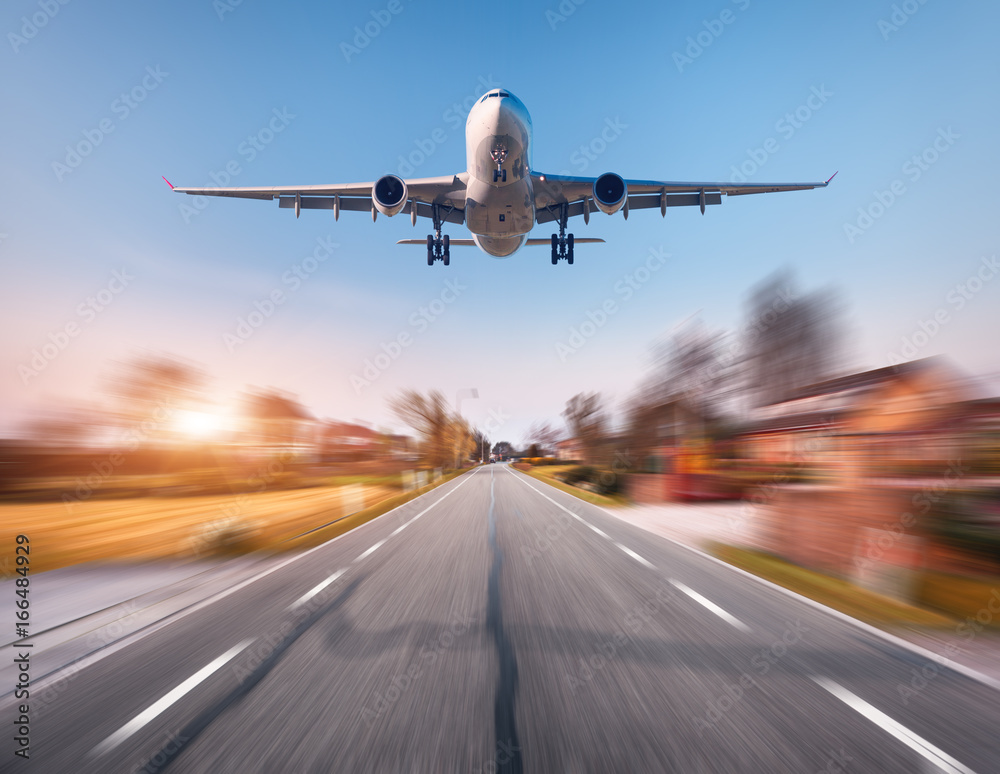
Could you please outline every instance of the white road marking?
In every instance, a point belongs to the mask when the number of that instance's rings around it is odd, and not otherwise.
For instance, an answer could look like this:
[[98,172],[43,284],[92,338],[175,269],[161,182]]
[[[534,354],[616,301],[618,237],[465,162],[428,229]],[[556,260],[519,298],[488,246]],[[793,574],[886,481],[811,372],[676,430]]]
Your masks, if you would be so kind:
[[625,553],[644,565],[649,568],[655,569],[654,565],[638,554],[622,544],[615,542],[616,546]]
[[344,573],[344,570],[337,571],[294,602],[288,609],[293,610],[299,607],[307,602],[332,583]]
[[357,562],[362,560],[371,554],[383,545],[387,541],[383,539],[370,547],[357,557],[354,561]]
[[[560,504],[532,485],[522,478],[513,473],[509,467],[507,469],[515,478],[523,483],[541,496],[585,525],[598,534],[607,539],[611,539],[607,534],[588,522],[576,513]],[[621,550],[645,566],[651,569],[656,569],[654,565],[643,557],[622,544],[615,542],[614,544]]]
[[99,756],[111,751],[189,692],[223,666],[252,643],[254,639],[249,639],[242,642],[211,662],[165,695],[95,747],[89,755]]
[[601,530],[595,526],[586,522],[583,522],[593,531],[599,535],[607,539],[610,539],[608,535]]
[[[438,504],[448,497],[459,488],[469,481],[473,475],[479,472],[480,468],[475,468],[471,473],[466,476],[464,480],[436,501],[396,529],[392,534],[397,534],[421,517]],[[403,507],[402,505],[397,507]]]
[[[665,535],[657,534],[658,537],[671,543],[681,549],[692,553],[720,567],[787,597],[863,631],[876,638],[928,660],[933,661],[994,690],[1000,691],[1000,680],[936,652],[878,628],[766,579],[730,564],[702,550]],[[621,516],[606,508],[595,506],[616,519],[622,520]]]
[[976,774],[972,770],[913,732],[870,704],[837,683],[825,678],[813,676],[811,679],[834,696],[905,744],[941,770],[950,774]]
[[507,470],[516,480],[520,481],[547,500],[582,523],[593,529],[596,529],[591,525],[578,514],[562,505],[545,494],[542,491],[528,483],[526,479],[516,475],[508,466]]
[[677,580],[670,579],[670,583],[679,590],[703,606],[711,612],[742,631],[749,632],[751,631],[750,627],[718,605],[694,590]]
[[[298,561],[334,542],[366,528],[369,524],[384,523],[378,520],[408,505],[410,501],[400,505],[371,521],[321,544],[284,560],[253,576],[170,615],[162,620],[136,631],[120,640],[89,654],[75,662],[33,682],[40,690],[77,673],[86,667],[90,666],[169,625],[233,594],[294,562]],[[439,499],[398,528],[393,534],[397,534],[463,485],[480,470],[476,468],[460,477],[465,479]],[[0,712],[5,712],[10,706],[16,706],[16,701],[11,694],[0,699]],[[431,494],[426,491],[421,497]]]

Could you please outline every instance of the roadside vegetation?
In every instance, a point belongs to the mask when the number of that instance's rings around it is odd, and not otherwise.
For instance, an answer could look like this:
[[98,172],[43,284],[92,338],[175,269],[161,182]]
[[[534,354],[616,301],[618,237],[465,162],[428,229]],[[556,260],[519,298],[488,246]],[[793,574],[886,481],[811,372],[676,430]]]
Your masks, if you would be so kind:
[[730,564],[862,621],[885,628],[893,626],[955,628],[955,621],[946,615],[903,603],[856,586],[846,581],[800,567],[772,555],[721,543],[711,543],[709,551],[718,558]]
[[27,534],[31,540],[31,566],[33,573],[91,561],[135,561],[161,559],[194,560],[235,555],[264,550],[285,550],[316,545],[370,520],[460,474],[457,470],[436,478],[431,471],[423,487],[404,490],[404,474],[339,476],[324,484],[292,488],[281,486],[224,494],[146,494],[126,495],[138,482],[109,487],[119,495],[66,502],[0,502],[0,572],[6,577],[14,566],[13,548],[16,534]]
[[530,461],[526,459],[514,464],[515,468],[527,474],[591,504],[607,507],[627,505],[628,501],[620,491],[617,484],[619,477],[612,471],[579,465],[575,463],[567,464],[563,461],[546,458],[536,458]]

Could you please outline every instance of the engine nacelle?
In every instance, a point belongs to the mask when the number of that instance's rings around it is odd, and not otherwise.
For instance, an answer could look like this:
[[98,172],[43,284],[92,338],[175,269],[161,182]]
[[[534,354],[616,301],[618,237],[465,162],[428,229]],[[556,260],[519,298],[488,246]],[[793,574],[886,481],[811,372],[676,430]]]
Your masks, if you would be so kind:
[[380,213],[390,217],[400,212],[406,205],[408,193],[406,182],[396,175],[389,174],[381,177],[375,182],[372,191],[373,204]]
[[596,205],[603,212],[610,215],[619,211],[627,200],[627,186],[622,177],[613,173],[605,173],[596,179],[593,186],[593,197]]

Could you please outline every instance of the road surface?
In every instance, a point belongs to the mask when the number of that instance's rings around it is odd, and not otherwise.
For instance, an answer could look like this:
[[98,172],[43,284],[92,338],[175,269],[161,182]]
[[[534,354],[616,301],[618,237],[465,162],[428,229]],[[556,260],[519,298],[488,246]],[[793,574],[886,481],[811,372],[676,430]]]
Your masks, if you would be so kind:
[[[24,772],[794,772],[994,772],[1000,770],[1000,692],[718,563],[635,527],[504,465],[488,465],[470,472],[340,538],[270,569],[266,575],[78,668],[30,686],[30,761],[19,759],[9,732],[0,770]],[[3,697],[4,727],[18,729],[10,692]]]

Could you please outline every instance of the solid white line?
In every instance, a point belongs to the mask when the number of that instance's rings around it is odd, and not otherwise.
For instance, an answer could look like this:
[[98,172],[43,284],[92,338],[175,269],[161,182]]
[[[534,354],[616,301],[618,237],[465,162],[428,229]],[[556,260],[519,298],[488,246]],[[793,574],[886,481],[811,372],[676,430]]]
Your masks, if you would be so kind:
[[[610,539],[609,536],[585,520],[580,515],[565,507],[529,483],[526,479],[518,476],[508,467],[507,469],[513,476],[547,500],[605,538]],[[621,550],[645,566],[651,569],[656,569],[654,565],[643,557],[620,543],[615,542],[615,545]]]
[[607,539],[610,539],[608,535],[601,530],[595,526],[586,522],[583,522],[593,531],[599,535]]
[[387,541],[384,539],[373,545],[357,557],[353,562],[357,562],[362,560],[371,554],[384,544]]
[[[422,511],[400,526],[393,534],[396,534],[417,520],[438,504],[448,497],[459,488],[474,476],[481,468],[474,468],[471,473],[467,474],[467,478],[463,473],[464,480],[436,501]],[[397,509],[403,507],[404,504],[397,507]]]
[[344,573],[344,570],[339,570],[320,583],[289,606],[289,609],[293,610],[304,604],[332,583]]
[[649,568],[655,569],[654,565],[638,554],[622,544],[615,542],[616,546],[625,553]]
[[670,579],[670,583],[682,592],[703,606],[716,615],[735,627],[747,632],[751,631],[750,627],[724,609],[694,590],[677,580]]
[[813,676],[811,679],[833,695],[922,756],[941,770],[950,774],[976,774],[972,770],[913,732],[870,704],[837,683],[825,678]]
[[165,695],[92,749],[90,755],[97,756],[102,755],[112,750],[168,708],[232,659],[253,642],[253,638],[242,642],[211,662]]
[[517,475],[508,467],[507,470],[516,480],[520,481],[544,498],[582,523],[591,526],[578,514],[562,505],[545,494],[540,490],[528,483],[526,476],[523,478]]

